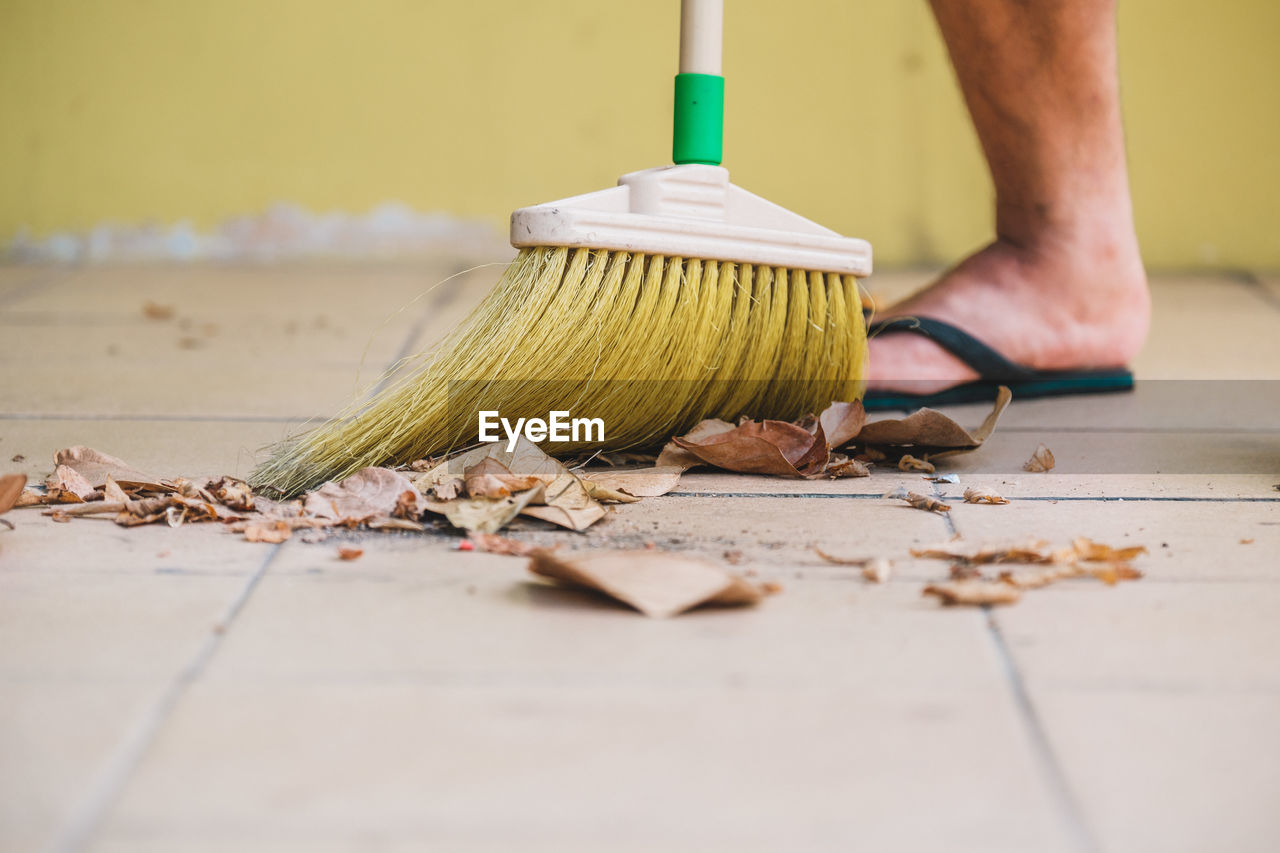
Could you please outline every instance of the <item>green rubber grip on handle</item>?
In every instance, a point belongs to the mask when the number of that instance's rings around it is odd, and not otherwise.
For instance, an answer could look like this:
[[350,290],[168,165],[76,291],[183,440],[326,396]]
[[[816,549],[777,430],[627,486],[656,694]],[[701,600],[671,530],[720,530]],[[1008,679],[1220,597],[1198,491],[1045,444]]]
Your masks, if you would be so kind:
[[682,73],[675,76],[675,101],[673,131],[673,163],[678,164],[701,164],[718,165],[722,162],[724,98],[724,77],[717,75],[690,73]]

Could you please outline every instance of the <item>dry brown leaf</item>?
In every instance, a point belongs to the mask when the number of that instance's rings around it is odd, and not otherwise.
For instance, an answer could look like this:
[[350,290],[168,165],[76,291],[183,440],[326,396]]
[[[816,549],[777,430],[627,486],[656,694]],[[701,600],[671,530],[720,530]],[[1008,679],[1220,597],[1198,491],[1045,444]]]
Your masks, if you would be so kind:
[[422,495],[415,489],[411,488],[405,490],[398,496],[396,505],[391,514],[393,518],[415,521],[421,516],[423,511],[419,505]]
[[364,554],[363,549],[345,546],[340,546],[337,550],[339,559],[346,561],[352,561],[360,558]]
[[38,492],[31,488],[24,488],[14,504],[14,508],[22,508],[39,505],[43,505],[49,502],[45,493]]
[[[666,444],[655,462],[655,467],[660,468],[674,467],[682,471],[704,463],[700,458],[671,441]],[[682,437],[687,441],[701,442],[708,440],[716,435],[732,431],[736,428],[732,423],[719,419],[707,419],[702,421]]]
[[933,497],[919,494],[900,487],[886,494],[884,498],[902,500],[912,507],[922,510],[933,512],[947,512],[951,509],[949,505]]
[[892,571],[892,565],[891,561],[883,557],[869,559],[862,569],[862,575],[865,579],[874,583],[885,583],[890,579]]
[[1141,572],[1126,563],[1099,564],[1083,562],[1056,565],[1013,571],[1003,571],[1000,576],[1000,581],[1022,589],[1032,589],[1044,587],[1059,580],[1082,577],[1091,577],[1113,586],[1120,580],[1136,580],[1143,576]]
[[560,465],[560,473],[539,492],[528,505],[521,510],[521,514],[550,522],[574,531],[582,531],[604,517],[606,511],[602,505],[592,497],[581,479]]
[[115,457],[84,446],[74,446],[57,451],[54,458],[55,465],[64,465],[74,470],[89,482],[94,488],[101,488],[109,476],[125,489],[139,488],[154,491],[170,491],[170,487],[158,478],[134,468],[127,463]]
[[703,604],[736,605],[753,604],[761,600],[766,593],[764,589],[711,563],[681,555],[651,550],[631,551],[609,551],[565,554],[539,549],[532,554],[529,567],[532,572],[567,584],[595,589],[631,606],[649,616],[659,618],[672,616]]
[[545,486],[541,486],[500,499],[480,498],[461,498],[448,501],[425,500],[423,505],[426,510],[443,515],[452,525],[470,532],[494,533],[511,521],[536,497],[545,490]]
[[971,432],[966,430],[949,417],[933,409],[922,408],[902,419],[887,419],[866,424],[857,437],[859,444],[886,446],[910,446],[936,448],[971,449],[981,445],[994,430],[997,419],[1012,398],[1007,388],[1002,388],[992,411],[981,426]]
[[118,484],[109,475],[103,487],[103,500],[108,502],[119,503],[128,503],[131,499]]
[[485,458],[491,458],[502,464],[510,473],[520,477],[533,476],[548,484],[566,470],[563,465],[543,452],[536,444],[521,436],[512,450],[507,450],[504,442],[489,443],[441,461],[428,471],[414,477],[413,482],[421,492],[440,484],[445,484],[456,478],[464,476],[466,470],[478,464]]
[[173,306],[156,303],[152,301],[146,301],[142,308],[142,313],[146,318],[154,320],[168,320],[174,318],[175,310]]
[[867,445],[869,451],[875,447],[914,447],[926,452],[933,459],[971,451],[981,446],[994,431],[998,419],[1012,398],[1010,390],[1002,386],[999,391],[993,409],[980,426],[972,431],[966,430],[949,417],[933,409],[923,408],[902,419],[888,419],[866,424],[857,436],[858,445]]
[[898,461],[898,469],[905,472],[920,472],[931,474],[936,471],[936,467],[925,459],[919,459],[909,454],[904,454]]
[[641,499],[622,491],[607,487],[593,480],[583,478],[581,481],[589,496],[597,501],[619,503],[632,503],[637,502]]
[[375,517],[392,515],[399,503],[404,491],[416,491],[413,485],[403,473],[386,468],[368,467],[360,470],[338,483],[327,483],[317,490],[306,495],[304,505],[306,513],[316,518],[330,519],[349,524],[362,522]]
[[949,578],[952,580],[959,580],[980,579],[985,577],[981,569],[975,566],[967,564],[957,564],[949,567]]
[[865,557],[842,557],[831,554],[814,545],[813,551],[823,560],[829,563],[837,565],[860,566],[864,566],[869,562],[871,558]]
[[1029,460],[1023,466],[1023,470],[1034,473],[1046,472],[1054,468],[1055,464],[1055,459],[1053,453],[1047,446],[1042,443],[1037,448]]
[[455,477],[440,483],[433,484],[428,488],[435,499],[443,501],[453,500],[458,497],[465,489],[465,483],[461,478]]
[[1243,538],[1239,540],[1239,544],[1246,545],[1253,544],[1255,540],[1252,538]]
[[870,471],[866,464],[856,459],[851,458],[841,453],[832,453],[827,466],[823,472],[823,476],[833,479],[849,477],[870,477]]
[[516,476],[503,463],[492,457],[486,456],[473,465],[466,468],[463,477],[466,491],[469,497],[500,498],[507,497],[515,493],[536,487],[544,481],[535,476]]
[[823,429],[828,446],[832,449],[839,448],[856,438],[866,423],[866,413],[860,400],[852,402],[833,402],[821,414],[818,419]]
[[248,512],[255,509],[255,497],[251,488],[246,481],[231,476],[223,476],[209,485],[208,489],[214,498],[233,510]]
[[1082,565],[1086,573],[1108,585],[1115,585],[1118,581],[1139,579],[1144,576],[1141,571],[1126,563],[1119,563],[1099,565],[1086,564]]
[[53,474],[46,479],[46,488],[50,493],[57,492],[63,492],[77,497],[82,501],[88,500],[94,497],[97,489],[93,484],[72,467],[64,464],[58,464]]
[[1072,541],[1072,547],[1078,559],[1088,561],[1122,562],[1130,560],[1140,555],[1148,553],[1146,546],[1131,546],[1123,548],[1117,548],[1093,541],[1085,537],[1079,537]]
[[1008,500],[994,492],[984,491],[974,487],[970,487],[965,490],[963,497],[966,503],[985,503],[999,505],[1009,504]]
[[912,549],[910,553],[917,558],[948,560],[970,565],[980,565],[998,563],[1017,563],[1040,564],[1053,562],[1060,555],[1048,549],[1048,543],[1042,540],[1032,540],[1021,544],[1005,546],[990,546],[967,550],[948,548],[936,548]]
[[24,492],[27,479],[26,474],[7,474],[0,477],[0,514],[4,514],[17,505]]
[[293,528],[287,521],[278,519],[251,522],[246,525],[243,532],[246,540],[250,542],[258,542],[276,544],[283,542],[291,537]]
[[673,438],[673,443],[703,462],[728,471],[794,477],[806,477],[820,475],[830,455],[821,423],[815,421],[813,433],[797,424],[774,420],[747,421],[728,431],[719,432],[702,439],[691,438],[692,434]]
[[638,498],[663,496],[677,487],[683,469],[674,466],[664,467],[614,471],[595,470],[584,473],[583,479],[603,488],[628,494]]
[[469,538],[476,550],[495,554],[525,557],[529,556],[537,549],[532,545],[495,534],[481,533],[477,532],[469,534]]
[[944,605],[967,605],[971,606],[986,605],[1000,605],[1013,604],[1020,600],[1021,594],[1018,588],[1006,583],[980,580],[962,580],[930,585],[924,588],[923,594],[938,597]]
[[89,503],[82,503],[72,506],[61,507],[55,510],[47,510],[42,514],[50,516],[61,516],[68,519],[74,517],[135,512],[146,515],[157,514],[157,518],[163,515],[163,511],[171,504],[167,498],[162,497],[120,502],[110,502],[100,501]]
[[536,477],[540,487],[526,490],[501,499],[471,498],[465,500],[427,501],[426,509],[444,515],[454,525],[470,531],[494,533],[519,513],[546,520],[575,531],[583,530],[606,515],[604,507],[592,498],[583,482],[560,463],[546,454],[535,444],[522,437],[509,452],[502,443],[489,444],[445,461],[415,479],[420,487],[426,488],[447,482],[456,476],[457,469],[465,471],[487,457],[496,460],[517,476]]

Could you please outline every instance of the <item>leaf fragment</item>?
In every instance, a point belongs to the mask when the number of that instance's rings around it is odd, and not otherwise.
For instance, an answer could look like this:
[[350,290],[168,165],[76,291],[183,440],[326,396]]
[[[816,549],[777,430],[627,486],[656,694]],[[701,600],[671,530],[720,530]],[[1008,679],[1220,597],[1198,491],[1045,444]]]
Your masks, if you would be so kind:
[[829,463],[822,473],[826,477],[833,479],[852,477],[869,477],[871,473],[867,465],[857,459],[841,453],[832,453]]
[[1046,472],[1054,468],[1056,462],[1052,452],[1045,444],[1040,443],[1030,458],[1023,466],[1023,470],[1034,473],[1039,473]]
[[345,561],[353,561],[360,558],[363,554],[363,549],[349,546],[340,546],[337,551],[339,559]]
[[675,445],[703,462],[728,471],[791,477],[806,477],[822,473],[829,458],[829,450],[820,422],[812,433],[798,424],[774,420],[753,421],[749,420],[728,431],[719,432],[705,438],[693,438],[692,434],[672,438]]
[[876,557],[869,559],[862,569],[862,575],[864,579],[874,583],[885,583],[890,579],[892,571],[892,564],[889,559],[882,557]]
[[841,447],[856,438],[866,423],[866,412],[860,400],[851,402],[833,402],[820,414],[818,420],[821,425],[829,447],[833,449]]
[[904,454],[898,461],[898,469],[905,472],[920,472],[931,474],[936,471],[935,466],[926,459],[919,459],[909,454]]
[[638,498],[655,497],[667,494],[678,486],[682,472],[681,468],[677,466],[655,467],[617,471],[595,470],[584,473],[584,481],[588,481],[600,487],[624,493]]
[[945,606],[958,606],[1006,605],[1015,603],[1021,599],[1021,593],[1019,589],[1007,583],[978,580],[961,580],[929,585],[924,588],[923,595],[937,597]]
[[936,498],[909,491],[900,487],[884,495],[885,498],[903,500],[910,506],[917,509],[933,512],[950,512],[951,506]]
[[89,482],[94,488],[101,488],[109,476],[125,489],[143,489],[153,491],[169,491],[171,488],[154,476],[136,469],[121,459],[85,446],[78,445],[57,451],[54,457],[55,466],[66,466],[74,470]]
[[972,431],[966,430],[949,417],[933,409],[923,408],[901,419],[888,419],[866,424],[857,436],[858,443],[872,446],[913,447],[927,451],[931,458],[974,450],[982,445],[993,432],[999,417],[1012,398],[1009,389],[1001,386],[992,411],[980,426]]
[[50,493],[61,492],[73,495],[83,501],[87,500],[94,496],[97,490],[93,484],[73,468],[65,464],[59,464],[52,475],[46,481],[46,488]]
[[263,520],[249,523],[244,530],[244,536],[247,541],[274,544],[282,543],[292,536],[292,528],[286,520]]
[[213,497],[231,509],[244,512],[253,511],[255,507],[255,497],[251,488],[246,481],[230,476],[224,476],[210,484],[209,489]]
[[17,505],[24,492],[27,480],[26,474],[19,474],[0,475],[0,515],[4,514]]
[[535,476],[516,476],[503,463],[492,457],[487,456],[465,469],[463,478],[466,491],[470,497],[499,498],[507,497],[514,493],[533,488],[544,481]]
[[131,499],[118,484],[109,475],[103,487],[103,500],[109,502],[128,503]]
[[166,321],[172,319],[175,314],[175,309],[173,305],[160,304],[149,300],[144,303],[142,310],[143,315],[148,319],[160,321]]
[[979,503],[985,503],[997,505],[1002,505],[1010,503],[1007,499],[991,491],[985,491],[975,487],[970,487],[965,490],[963,497],[965,502],[974,504]]
[[326,483],[321,488],[306,495],[304,502],[305,511],[311,516],[349,524],[362,522],[375,517],[391,515],[399,504],[404,491],[417,491],[405,474],[386,468],[366,467],[337,483]]
[[476,550],[495,554],[525,557],[530,556],[537,548],[532,545],[495,534],[475,532],[470,534],[469,538]]
[[570,585],[594,589],[631,606],[650,617],[665,618],[704,604],[745,605],[758,603],[768,592],[761,586],[728,572],[718,565],[682,555],[652,550],[628,551],[603,551],[563,554],[539,548],[532,553],[529,568],[533,573]]

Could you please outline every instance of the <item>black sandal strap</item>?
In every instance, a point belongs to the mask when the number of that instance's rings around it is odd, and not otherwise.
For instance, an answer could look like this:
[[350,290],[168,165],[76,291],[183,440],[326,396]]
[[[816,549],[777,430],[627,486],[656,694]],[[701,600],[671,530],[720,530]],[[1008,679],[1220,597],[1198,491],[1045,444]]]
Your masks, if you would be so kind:
[[1040,375],[1038,371],[1013,362],[969,333],[947,322],[928,317],[895,317],[871,323],[868,328],[868,337],[885,333],[904,332],[918,334],[930,339],[975,370],[985,381],[1016,381],[1033,379]]

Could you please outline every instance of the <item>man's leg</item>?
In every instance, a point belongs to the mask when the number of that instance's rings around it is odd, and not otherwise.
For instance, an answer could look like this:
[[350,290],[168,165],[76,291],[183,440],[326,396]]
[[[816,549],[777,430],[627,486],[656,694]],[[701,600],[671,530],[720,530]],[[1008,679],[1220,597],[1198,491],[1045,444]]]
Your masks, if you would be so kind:
[[[1133,225],[1119,106],[1115,30],[1115,0],[932,0],[933,11],[947,46],[994,182],[996,197],[996,240],[945,273],[937,283],[904,302],[879,312],[879,316],[924,315],[946,320],[968,331],[1017,362],[1040,369],[1107,367],[1125,365],[1142,346],[1149,320],[1149,297]],[[871,387],[898,388],[924,393],[977,377],[973,372],[925,338],[900,332],[871,340]]]

